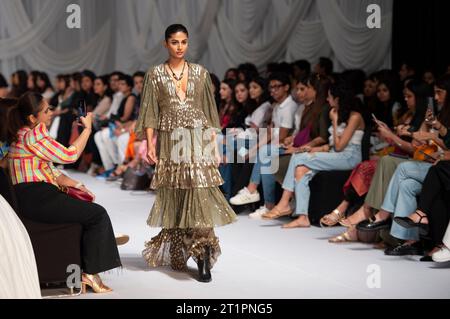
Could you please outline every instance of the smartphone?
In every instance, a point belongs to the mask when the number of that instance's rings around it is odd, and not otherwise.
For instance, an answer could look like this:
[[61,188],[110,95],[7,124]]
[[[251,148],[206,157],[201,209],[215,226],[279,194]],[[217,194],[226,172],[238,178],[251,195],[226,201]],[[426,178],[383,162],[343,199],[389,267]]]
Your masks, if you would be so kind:
[[370,114],[372,115],[373,120],[377,123],[378,123],[378,120],[374,114],[375,113]]
[[85,100],[80,100],[78,103],[78,118],[83,117],[85,117],[87,114],[87,112]]
[[380,122],[375,115],[375,114],[372,113],[372,118],[374,122],[378,125],[380,125]]

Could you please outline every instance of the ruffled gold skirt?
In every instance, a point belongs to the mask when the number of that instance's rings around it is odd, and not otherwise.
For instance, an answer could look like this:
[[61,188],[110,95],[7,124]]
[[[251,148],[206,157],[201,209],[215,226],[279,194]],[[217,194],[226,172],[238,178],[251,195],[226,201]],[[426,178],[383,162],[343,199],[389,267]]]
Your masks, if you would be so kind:
[[[158,131],[158,139],[157,152],[159,159],[152,182],[151,188],[156,190],[156,198],[147,221],[148,226],[164,228],[159,234],[146,243],[143,255],[151,267],[169,265],[176,270],[186,270],[186,262],[189,257],[193,257],[196,261],[203,258],[205,246],[209,246],[211,250],[210,262],[211,266],[215,263],[220,253],[219,241],[213,232],[214,227],[228,225],[236,220],[236,215],[218,187],[223,184],[223,180],[213,161],[212,154],[194,152],[186,157],[186,148],[192,150],[200,148],[204,150],[211,149],[210,140],[199,138],[199,131],[193,129],[184,131],[186,140],[182,143],[173,139],[172,132]],[[182,154],[184,161],[173,154]],[[179,149],[181,143],[184,149]]]
[[[151,188],[156,190],[156,198],[147,222],[150,227],[160,227],[169,229],[210,228],[230,224],[236,220],[236,215],[218,187],[223,184],[223,180],[218,169],[213,162],[213,157],[206,152],[193,154],[181,149],[179,141],[173,139],[171,132],[159,131],[157,150],[159,157],[159,161],[152,181]],[[190,150],[201,148],[202,150],[209,149],[209,140],[200,138],[201,130],[195,129],[185,129],[183,138],[190,142],[182,144],[184,148]],[[182,161],[173,154],[183,154],[185,160]]]

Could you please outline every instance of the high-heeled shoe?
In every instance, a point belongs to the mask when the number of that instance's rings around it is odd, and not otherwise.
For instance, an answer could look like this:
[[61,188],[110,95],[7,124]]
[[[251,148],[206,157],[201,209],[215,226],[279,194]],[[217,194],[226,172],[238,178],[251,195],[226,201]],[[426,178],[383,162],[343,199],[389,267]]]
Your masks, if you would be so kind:
[[87,274],[82,274],[82,280],[81,284],[82,288],[82,294],[86,294],[87,287],[89,287],[96,293],[105,293],[110,292],[113,290],[111,288],[103,284],[103,283],[101,279],[98,274],[93,275]]
[[420,217],[418,221],[419,222],[414,222],[411,218],[407,217],[400,217],[398,216],[394,218],[394,221],[398,223],[401,226],[408,229],[413,228],[418,228],[419,234],[422,236],[426,236],[429,232],[429,225],[421,222],[424,219],[428,219],[427,215],[423,214],[423,215],[416,211],[414,214],[418,215]]
[[210,282],[212,279],[210,271],[211,266],[210,265],[210,261],[211,251],[209,246],[205,246],[205,252],[204,259],[198,259],[197,266],[198,264],[198,270],[199,276],[198,280],[201,282]]

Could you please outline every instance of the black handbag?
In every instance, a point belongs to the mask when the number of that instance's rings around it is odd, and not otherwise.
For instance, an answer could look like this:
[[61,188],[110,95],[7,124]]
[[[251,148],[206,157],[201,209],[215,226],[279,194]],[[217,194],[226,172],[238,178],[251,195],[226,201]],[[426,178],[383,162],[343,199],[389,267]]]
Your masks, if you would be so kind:
[[121,189],[124,190],[140,191],[149,189],[153,175],[153,169],[150,167],[146,167],[142,166],[137,168],[128,168],[124,174],[123,180],[121,185]]

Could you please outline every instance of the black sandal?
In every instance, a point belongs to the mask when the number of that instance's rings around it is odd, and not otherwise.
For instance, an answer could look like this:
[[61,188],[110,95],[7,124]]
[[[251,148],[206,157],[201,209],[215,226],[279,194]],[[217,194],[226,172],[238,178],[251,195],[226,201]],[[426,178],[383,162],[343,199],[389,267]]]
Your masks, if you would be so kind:
[[425,236],[428,234],[429,230],[429,225],[427,224],[421,223],[422,219],[427,218],[427,214],[421,214],[416,211],[415,214],[417,214],[420,218],[418,222],[417,223],[408,217],[395,217],[394,220],[396,222],[403,227],[410,229],[413,228],[419,228],[419,233],[421,236]]

